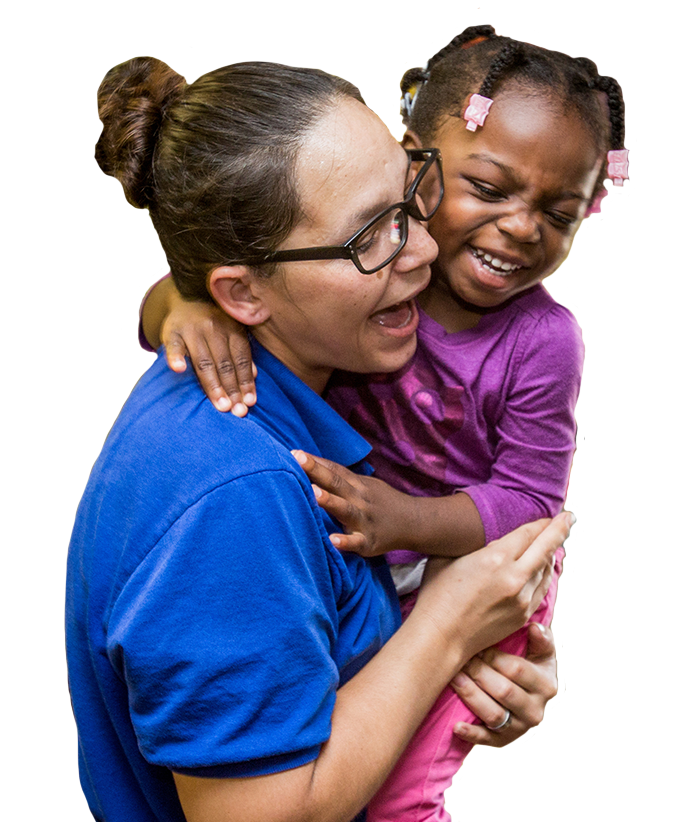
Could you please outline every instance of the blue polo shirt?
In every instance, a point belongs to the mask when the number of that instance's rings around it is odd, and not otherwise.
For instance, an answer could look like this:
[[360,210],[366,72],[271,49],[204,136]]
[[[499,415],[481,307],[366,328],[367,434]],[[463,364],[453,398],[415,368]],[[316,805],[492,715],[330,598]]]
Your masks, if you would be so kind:
[[78,730],[80,777],[92,813],[99,820],[137,822],[184,820],[170,770],[201,776],[243,777],[283,771],[314,760],[328,737],[337,687],[358,672],[400,625],[396,597],[386,564],[335,550],[327,536],[339,527],[316,505],[310,483],[289,452],[297,447],[365,472],[369,446],[324,401],[261,346],[253,344],[260,404],[244,419],[217,412],[203,394],[191,369],[181,376],[170,372],[161,353],[134,389],[106,440],[78,510],[68,558],[66,628],[70,691]]

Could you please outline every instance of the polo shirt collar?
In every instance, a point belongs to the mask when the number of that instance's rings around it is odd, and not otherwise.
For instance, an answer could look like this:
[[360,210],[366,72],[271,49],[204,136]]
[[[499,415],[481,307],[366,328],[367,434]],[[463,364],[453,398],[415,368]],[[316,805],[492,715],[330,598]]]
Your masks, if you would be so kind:
[[[290,402],[308,433],[317,446],[318,455],[345,466],[354,466],[367,458],[372,449],[368,442],[362,437],[314,391],[265,348],[251,337],[251,344],[253,360],[258,369],[258,383],[262,383],[262,375],[269,377]],[[263,399],[260,394],[258,402],[260,409]],[[258,387],[258,395],[262,389]]]

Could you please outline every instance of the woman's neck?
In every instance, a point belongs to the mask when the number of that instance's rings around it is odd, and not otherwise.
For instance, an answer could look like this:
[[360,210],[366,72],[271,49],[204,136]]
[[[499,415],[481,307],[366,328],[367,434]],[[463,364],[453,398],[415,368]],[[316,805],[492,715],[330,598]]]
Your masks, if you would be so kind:
[[304,361],[294,349],[284,343],[281,339],[270,333],[262,326],[257,326],[252,329],[253,335],[258,342],[281,362],[294,374],[319,395],[323,394],[334,369],[326,366],[314,366]]

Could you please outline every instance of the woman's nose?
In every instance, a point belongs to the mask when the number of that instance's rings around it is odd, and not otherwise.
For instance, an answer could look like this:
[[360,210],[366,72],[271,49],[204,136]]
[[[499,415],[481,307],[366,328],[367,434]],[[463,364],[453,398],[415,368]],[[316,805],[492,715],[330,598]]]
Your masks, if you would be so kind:
[[409,221],[408,239],[402,251],[395,260],[397,269],[404,271],[430,265],[436,259],[438,252],[438,247],[425,226],[419,221],[411,217]]
[[500,232],[510,237],[515,241],[521,243],[537,243],[541,238],[539,218],[533,211],[526,206],[522,206],[516,208],[500,217],[496,220],[496,224]]

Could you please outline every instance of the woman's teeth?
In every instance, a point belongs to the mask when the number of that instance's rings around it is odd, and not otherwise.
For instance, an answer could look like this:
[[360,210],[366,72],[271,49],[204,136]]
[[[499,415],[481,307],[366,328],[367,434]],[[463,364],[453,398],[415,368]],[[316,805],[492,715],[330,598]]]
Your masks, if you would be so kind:
[[472,249],[474,256],[480,261],[482,265],[490,271],[501,276],[506,275],[523,267],[517,264],[513,264],[502,260],[478,249]]
[[409,323],[412,317],[412,310],[410,302],[406,301],[389,307],[372,315],[371,319],[378,324],[390,328],[403,328]]

